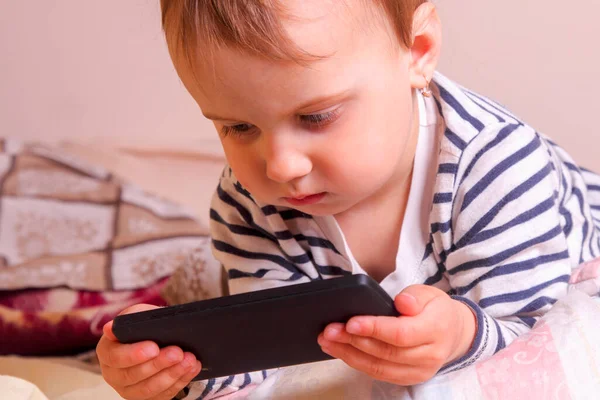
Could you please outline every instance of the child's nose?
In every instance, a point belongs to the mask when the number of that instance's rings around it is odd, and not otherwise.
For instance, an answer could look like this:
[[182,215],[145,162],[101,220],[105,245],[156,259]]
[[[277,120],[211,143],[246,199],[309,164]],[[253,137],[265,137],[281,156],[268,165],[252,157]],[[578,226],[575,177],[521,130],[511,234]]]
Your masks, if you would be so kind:
[[300,151],[293,149],[284,149],[280,148],[274,150],[266,160],[266,174],[269,179],[279,183],[286,183],[307,175],[312,171],[312,163],[309,157]]

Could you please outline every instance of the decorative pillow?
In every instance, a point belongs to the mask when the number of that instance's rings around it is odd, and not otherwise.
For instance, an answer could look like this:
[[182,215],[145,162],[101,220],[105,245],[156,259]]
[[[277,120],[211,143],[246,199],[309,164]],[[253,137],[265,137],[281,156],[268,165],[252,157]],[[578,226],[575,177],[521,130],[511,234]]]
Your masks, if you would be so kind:
[[182,304],[197,301],[209,299],[222,296],[228,293],[226,280],[223,279],[225,276],[220,265],[213,257],[211,253],[210,243],[208,239],[204,246],[194,249],[187,258],[173,274],[166,283],[161,292],[162,298],[170,305]]
[[183,207],[147,193],[132,185],[122,182],[105,169],[84,162],[54,148],[37,145],[28,145],[12,140],[0,140],[0,338],[0,354],[53,354],[78,351],[95,345],[103,324],[129,305],[142,302],[165,305],[160,292],[173,272],[183,265],[189,265],[192,252],[200,268],[214,268],[210,261],[203,262],[199,257],[211,258],[205,228]]

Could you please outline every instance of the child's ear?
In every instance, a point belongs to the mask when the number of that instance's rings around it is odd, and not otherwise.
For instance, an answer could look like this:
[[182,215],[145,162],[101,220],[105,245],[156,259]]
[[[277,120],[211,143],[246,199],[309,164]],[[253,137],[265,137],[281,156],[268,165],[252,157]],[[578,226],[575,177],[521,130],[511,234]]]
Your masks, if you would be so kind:
[[417,8],[413,17],[412,34],[413,41],[411,46],[408,50],[410,61],[409,69],[411,86],[418,89],[426,87],[427,83],[431,79],[439,60],[442,39],[441,24],[436,8],[431,2],[427,1]]

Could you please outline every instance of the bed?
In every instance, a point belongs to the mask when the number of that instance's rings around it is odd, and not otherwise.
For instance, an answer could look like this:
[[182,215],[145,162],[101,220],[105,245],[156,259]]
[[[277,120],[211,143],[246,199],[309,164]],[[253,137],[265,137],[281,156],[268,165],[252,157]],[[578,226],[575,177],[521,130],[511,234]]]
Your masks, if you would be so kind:
[[[108,145],[66,143],[46,145],[3,138],[0,143],[0,255],[0,389],[1,399],[120,399],[118,395],[102,381],[93,350],[103,324],[129,305],[142,302],[160,305],[174,304],[220,296],[224,289],[220,266],[211,256],[207,234],[208,204],[224,162],[218,154],[140,148],[126,149]],[[281,369],[270,375],[262,385],[235,392],[233,385],[217,394],[222,398],[431,399],[503,399],[507,398],[574,399],[597,398],[600,390],[600,303],[595,296],[600,288],[600,261],[583,264],[573,276],[568,297],[557,303],[532,331],[487,361],[414,387],[402,388],[374,381],[352,370],[336,360]]]

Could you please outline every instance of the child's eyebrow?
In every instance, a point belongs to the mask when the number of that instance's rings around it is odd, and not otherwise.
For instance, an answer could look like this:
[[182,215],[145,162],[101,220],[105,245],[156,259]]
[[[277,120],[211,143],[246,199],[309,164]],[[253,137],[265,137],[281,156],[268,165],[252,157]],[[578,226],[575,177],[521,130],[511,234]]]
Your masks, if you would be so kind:
[[324,106],[328,106],[333,105],[339,102],[348,98],[351,94],[351,90],[345,90],[338,93],[318,96],[310,100],[305,102],[299,106],[295,108],[297,114],[298,113],[305,112],[309,110],[315,111],[315,108]]
[[[348,98],[351,94],[351,90],[344,90],[344,91],[337,93],[318,96],[301,104],[300,106],[294,108],[295,111],[289,113],[299,114],[304,112],[317,111],[317,107],[331,106]],[[210,120],[217,121],[236,121],[239,119],[219,116],[210,112],[203,112],[204,117]]]
[[237,119],[233,118],[229,118],[223,117],[207,112],[202,112],[205,118],[216,121],[234,121]]

